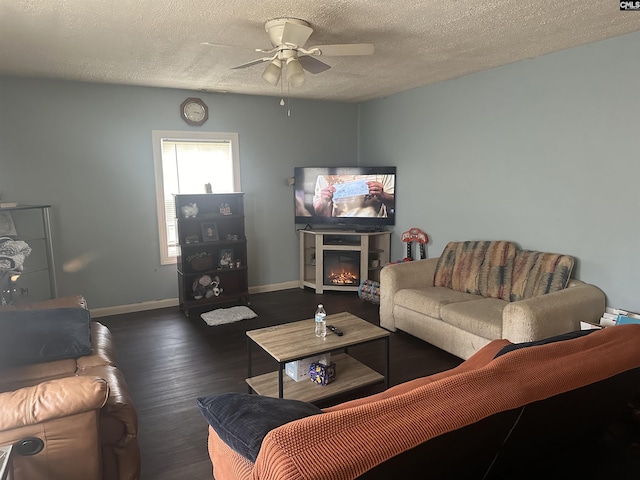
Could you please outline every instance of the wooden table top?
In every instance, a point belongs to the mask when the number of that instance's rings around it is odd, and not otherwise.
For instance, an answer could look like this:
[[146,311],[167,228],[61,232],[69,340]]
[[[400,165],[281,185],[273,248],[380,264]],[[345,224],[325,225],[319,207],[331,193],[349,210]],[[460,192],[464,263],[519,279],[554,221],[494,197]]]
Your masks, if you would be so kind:
[[383,338],[391,335],[388,331],[347,312],[346,312],[326,316],[327,325],[333,325],[344,332],[344,336],[338,336],[328,330],[325,338],[315,337],[315,319],[310,319],[249,331],[245,334],[278,362],[287,362],[298,359]]

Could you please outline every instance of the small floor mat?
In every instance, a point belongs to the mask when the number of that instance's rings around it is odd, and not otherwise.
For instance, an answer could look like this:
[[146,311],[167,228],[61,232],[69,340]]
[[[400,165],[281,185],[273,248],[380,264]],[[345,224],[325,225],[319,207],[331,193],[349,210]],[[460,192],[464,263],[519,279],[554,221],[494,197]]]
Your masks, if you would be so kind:
[[201,314],[201,318],[210,326],[214,326],[232,323],[243,320],[254,318],[258,316],[255,312],[248,307],[244,306],[236,306],[234,307],[217,309],[212,311]]

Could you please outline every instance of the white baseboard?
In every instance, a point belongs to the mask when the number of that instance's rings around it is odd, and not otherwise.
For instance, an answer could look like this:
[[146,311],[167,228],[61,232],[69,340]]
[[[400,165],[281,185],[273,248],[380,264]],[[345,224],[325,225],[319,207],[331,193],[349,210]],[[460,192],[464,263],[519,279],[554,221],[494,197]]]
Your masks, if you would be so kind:
[[250,294],[263,293],[284,290],[288,289],[297,288],[300,286],[300,282],[296,280],[297,281],[283,282],[284,283],[266,285],[250,287],[249,292]]
[[[124,314],[170,307],[177,307],[179,304],[179,298],[171,298],[167,299],[143,302],[132,304],[90,309],[92,319],[112,315]],[[249,287],[249,294],[256,294],[289,289],[299,287],[299,281],[291,281],[277,284]]]
[[123,314],[169,307],[179,306],[179,298],[171,298],[160,300],[143,302],[132,304],[107,307],[95,308],[94,309],[90,308],[91,316],[92,318],[96,318],[105,316]]

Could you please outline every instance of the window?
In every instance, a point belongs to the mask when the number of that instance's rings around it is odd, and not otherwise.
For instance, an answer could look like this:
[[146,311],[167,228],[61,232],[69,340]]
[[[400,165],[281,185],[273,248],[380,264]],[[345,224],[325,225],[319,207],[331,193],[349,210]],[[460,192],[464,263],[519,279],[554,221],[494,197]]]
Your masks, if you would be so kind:
[[205,193],[205,184],[211,183],[213,193],[240,192],[240,175],[238,151],[238,133],[191,132],[177,131],[152,131],[157,202],[161,264],[176,263],[176,257],[178,253],[174,194]]

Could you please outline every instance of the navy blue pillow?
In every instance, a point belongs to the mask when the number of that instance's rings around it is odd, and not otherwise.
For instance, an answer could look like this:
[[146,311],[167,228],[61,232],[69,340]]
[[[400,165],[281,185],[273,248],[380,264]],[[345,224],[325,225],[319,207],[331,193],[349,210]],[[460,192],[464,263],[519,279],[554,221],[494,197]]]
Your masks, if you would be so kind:
[[90,354],[92,350],[91,343],[90,312],[86,309],[75,307],[71,308],[36,309],[28,310],[0,310],[0,366],[13,366],[45,362],[63,359],[76,358]]
[[504,347],[496,354],[494,358],[498,358],[500,356],[515,350],[532,346],[542,345],[582,337],[596,331],[596,329],[590,329],[586,330],[582,330],[566,333],[536,341],[511,344]]
[[197,403],[204,417],[220,438],[232,449],[252,462],[255,462],[263,440],[267,433],[273,429],[290,422],[309,416],[322,413],[321,409],[312,404],[296,400],[275,398],[256,395],[236,393],[226,393],[209,397],[202,397],[197,399]]

